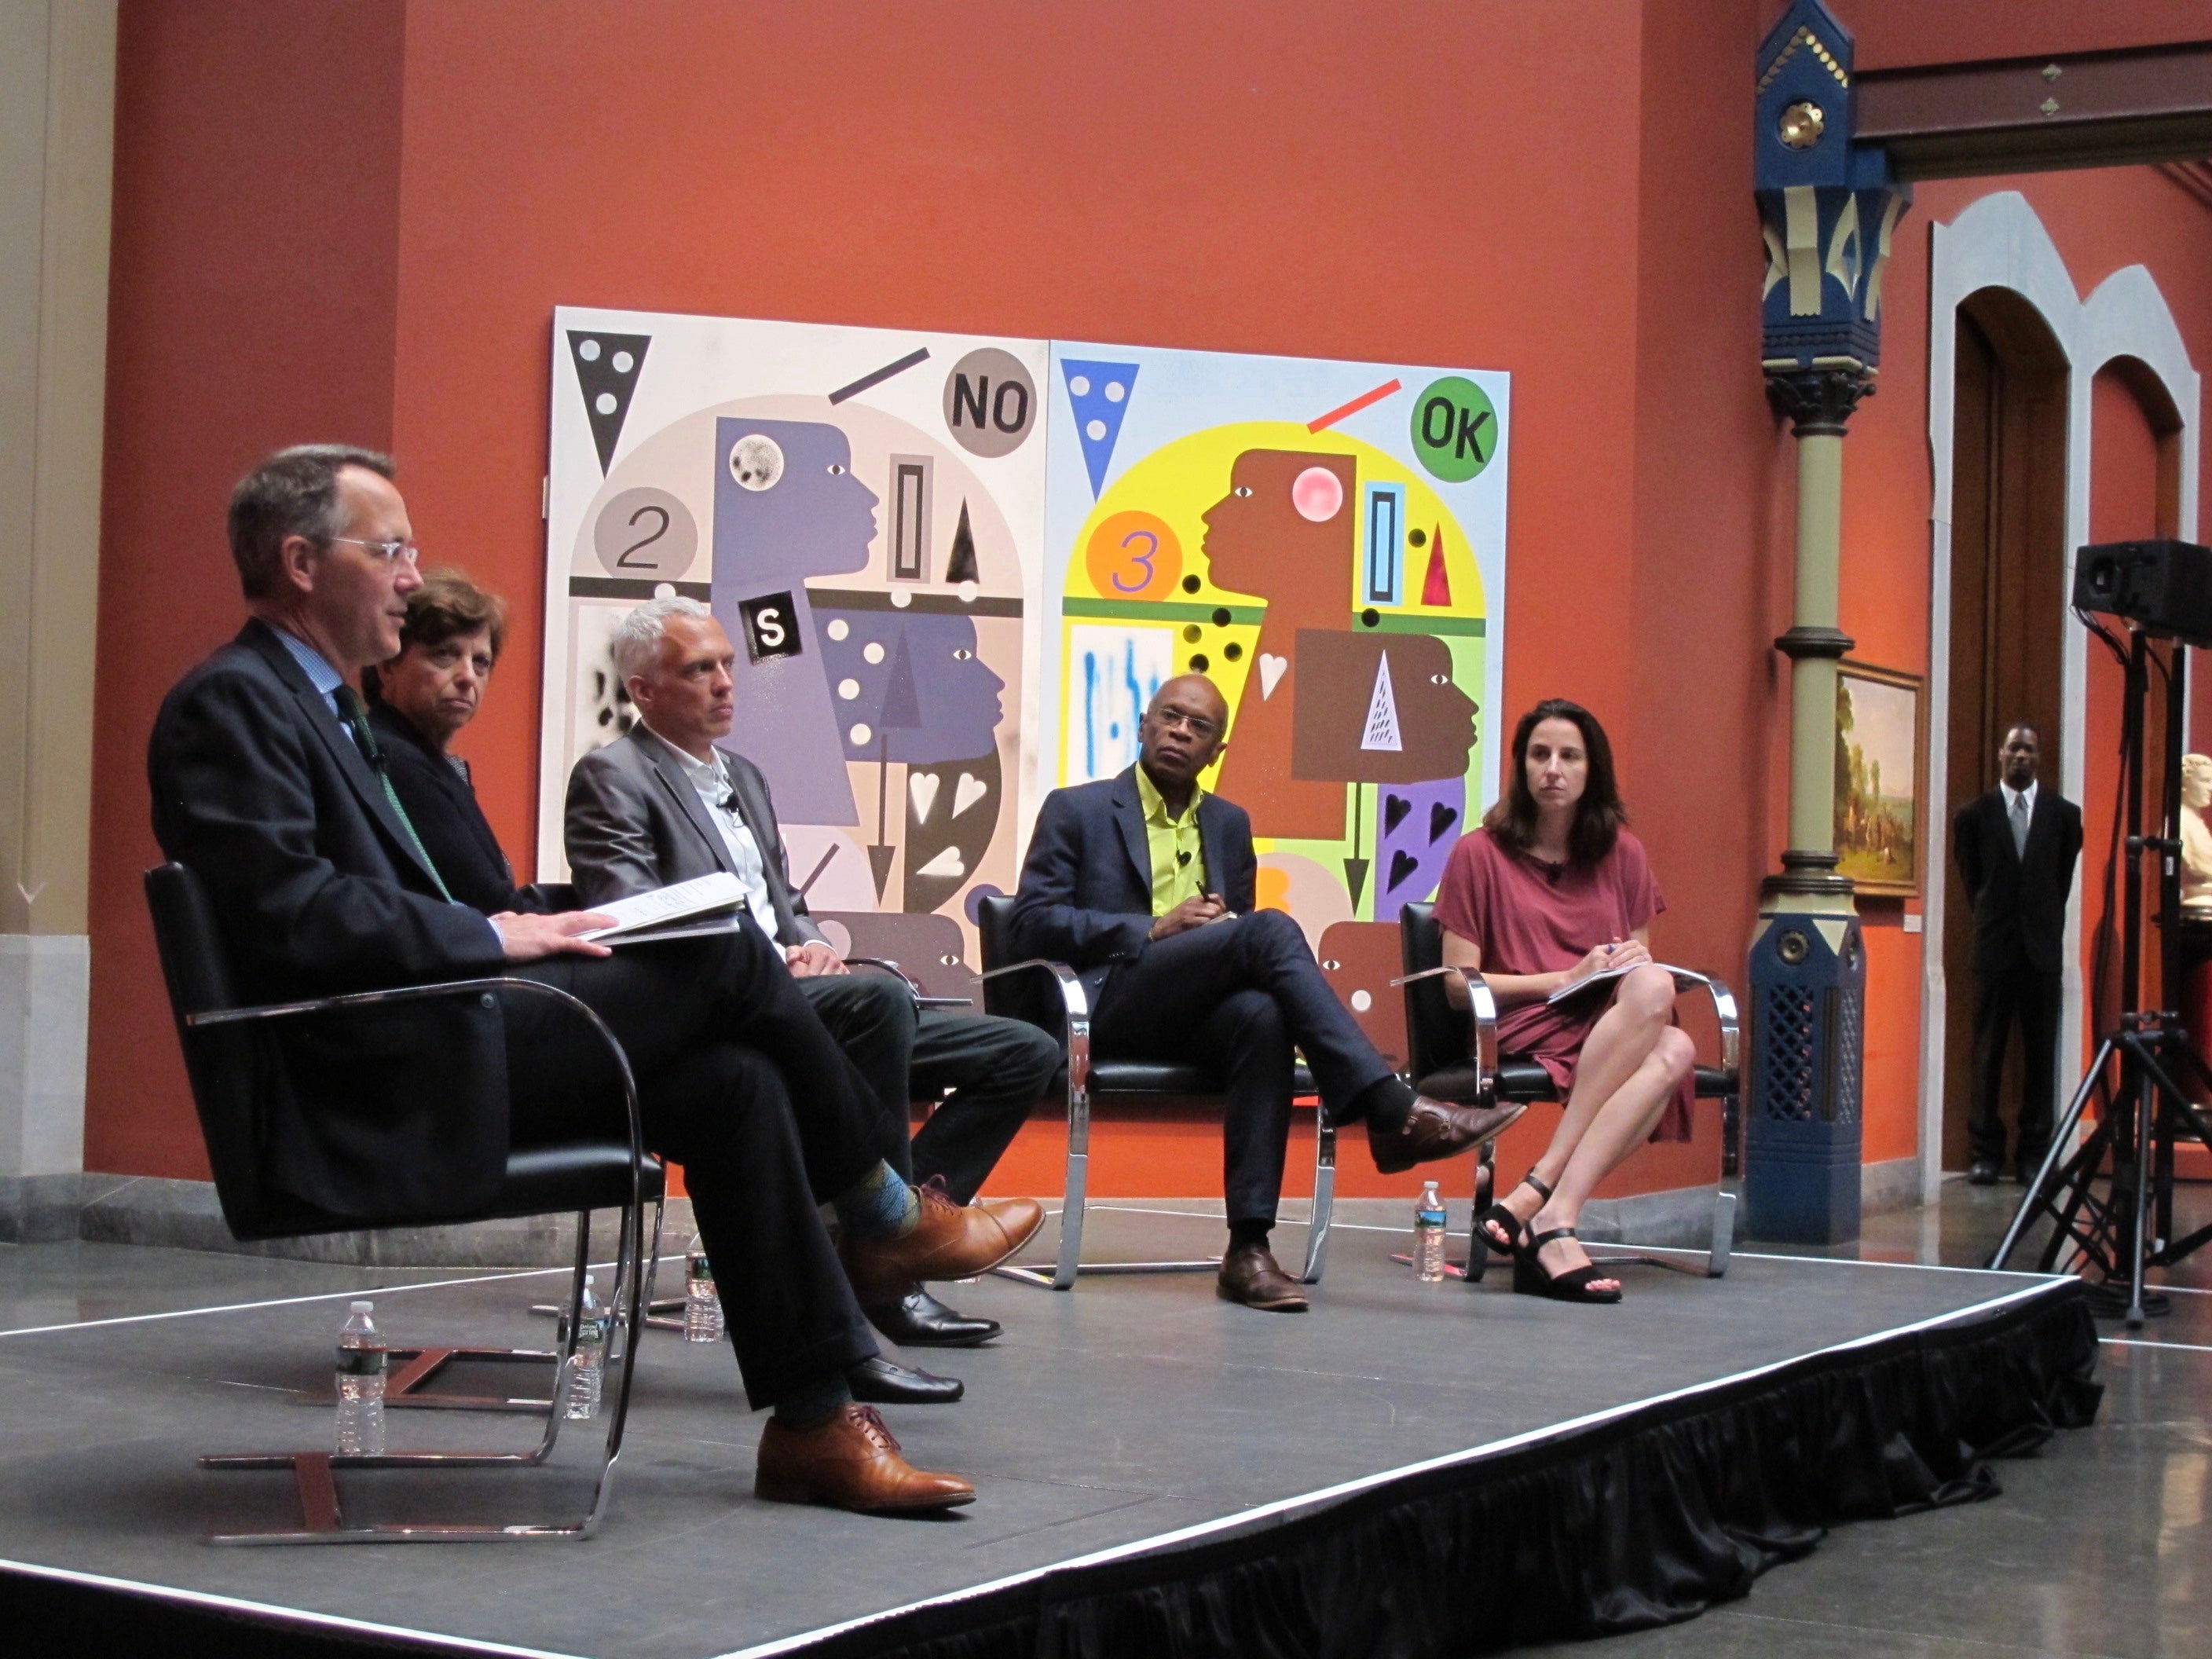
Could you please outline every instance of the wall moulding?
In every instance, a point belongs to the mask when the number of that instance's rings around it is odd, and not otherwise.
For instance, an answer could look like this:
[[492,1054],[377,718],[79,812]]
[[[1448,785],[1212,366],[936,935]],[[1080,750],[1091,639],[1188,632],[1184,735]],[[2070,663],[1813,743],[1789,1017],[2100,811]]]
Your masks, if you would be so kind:
[[[2075,550],[2089,539],[2093,383],[2099,370],[2119,359],[2133,359],[2163,390],[2181,421],[2178,528],[2182,538],[2197,539],[2201,381],[2170,308],[2149,270],[2138,264],[2115,271],[2082,299],[2045,227],[2023,194],[2008,190],[1981,198],[1948,222],[1931,226],[1928,428],[1932,464],[1928,720],[1930,734],[1948,731],[1956,328],[1958,309],[1973,295],[1992,288],[2010,290],[2035,309],[2055,337],[2068,368],[2065,552],[2061,601],[2061,792],[2078,801],[2084,787],[2087,640],[2064,606],[2072,587]],[[1945,892],[1952,876],[1947,847],[1936,842],[1927,858],[1919,1072],[1918,1162],[1922,1201],[1934,1202],[1941,1179],[1948,988],[1944,969]],[[2082,880],[2078,878],[2068,914],[2058,1066],[2060,1100],[2069,1097],[2084,1061],[2084,990],[2080,966]],[[1950,807],[1944,768],[1929,767],[1925,814],[1934,836],[1947,835]]]

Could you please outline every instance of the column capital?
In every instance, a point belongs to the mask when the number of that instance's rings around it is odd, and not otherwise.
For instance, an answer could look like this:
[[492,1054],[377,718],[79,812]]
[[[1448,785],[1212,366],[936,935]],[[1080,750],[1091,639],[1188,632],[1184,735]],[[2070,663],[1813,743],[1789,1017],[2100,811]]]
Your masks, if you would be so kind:
[[1796,436],[1844,435],[1849,420],[1860,400],[1875,393],[1875,371],[1854,359],[1816,362],[1813,367],[1767,368],[1765,380],[1768,396],[1778,410],[1790,419]]

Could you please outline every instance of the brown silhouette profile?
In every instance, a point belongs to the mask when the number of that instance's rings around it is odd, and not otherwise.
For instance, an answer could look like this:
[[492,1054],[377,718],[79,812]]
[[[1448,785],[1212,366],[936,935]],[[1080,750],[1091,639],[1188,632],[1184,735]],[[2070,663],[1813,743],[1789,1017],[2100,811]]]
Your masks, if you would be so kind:
[[1300,630],[1296,656],[1305,693],[1295,709],[1291,773],[1296,779],[1413,784],[1463,775],[1475,738],[1474,703],[1453,680],[1449,648],[1442,639],[1425,635]]
[[1293,839],[1337,840],[1345,834],[1346,795],[1343,783],[1293,776],[1295,708],[1302,690],[1297,645],[1302,629],[1343,632],[1352,595],[1355,556],[1356,471],[1352,456],[1254,449],[1232,462],[1230,492],[1205,514],[1203,547],[1215,586],[1264,599],[1268,607],[1232,726],[1232,740],[1221,763],[1219,791],[1249,811],[1255,835]]

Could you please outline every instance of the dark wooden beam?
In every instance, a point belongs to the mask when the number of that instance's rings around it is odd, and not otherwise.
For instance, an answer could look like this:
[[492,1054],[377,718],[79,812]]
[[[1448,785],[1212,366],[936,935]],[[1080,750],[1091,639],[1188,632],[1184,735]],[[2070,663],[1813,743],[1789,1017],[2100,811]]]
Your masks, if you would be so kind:
[[2194,42],[2142,49],[1866,72],[1858,80],[1856,141],[1886,149],[1899,178],[1928,179],[2212,158],[2212,42]]

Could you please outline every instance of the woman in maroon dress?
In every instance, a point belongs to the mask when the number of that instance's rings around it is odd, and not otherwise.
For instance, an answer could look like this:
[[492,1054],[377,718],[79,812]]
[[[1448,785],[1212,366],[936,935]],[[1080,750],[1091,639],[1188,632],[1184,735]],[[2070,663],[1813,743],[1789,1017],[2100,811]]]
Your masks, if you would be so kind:
[[[1648,1138],[1687,1139],[1695,1054],[1690,1038],[1674,1026],[1674,981],[1648,951],[1648,923],[1664,906],[1640,841],[1626,829],[1608,742],[1595,717],[1572,702],[1543,701],[1517,724],[1505,795],[1450,854],[1436,902],[1446,964],[1480,969],[1498,1003],[1499,1052],[1534,1058],[1550,1074],[1566,1107],[1551,1144],[1521,1183],[1478,1218],[1492,1247],[1515,1255],[1515,1290],[1572,1301],[1619,1301],[1620,1282],[1599,1276],[1574,1233],[1582,1207],[1598,1182]],[[1629,970],[1553,1003],[1553,995],[1607,969]],[[1465,1006],[1465,982],[1448,975],[1453,1000]]]

